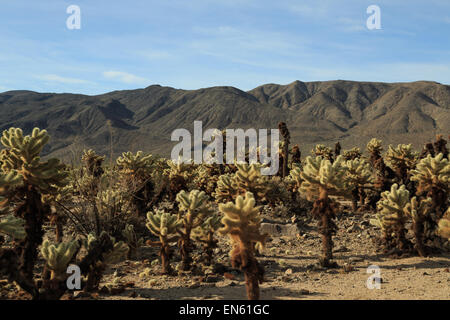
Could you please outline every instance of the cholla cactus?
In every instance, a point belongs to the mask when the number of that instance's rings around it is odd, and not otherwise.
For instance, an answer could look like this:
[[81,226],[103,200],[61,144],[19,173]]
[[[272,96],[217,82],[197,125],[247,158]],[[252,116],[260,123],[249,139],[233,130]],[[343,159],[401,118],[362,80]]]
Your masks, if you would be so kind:
[[193,190],[189,193],[183,190],[177,195],[176,200],[178,201],[180,210],[179,219],[183,221],[183,227],[178,230],[181,236],[179,242],[179,246],[182,259],[181,270],[190,270],[192,260],[189,253],[192,251],[191,235],[191,231],[201,225],[206,217],[213,212],[208,202],[208,197],[205,193],[198,190]]
[[398,178],[405,186],[408,182],[408,174],[411,169],[414,168],[416,162],[418,158],[418,153],[413,150],[411,144],[407,145],[403,144],[399,144],[395,149],[392,145],[389,145],[388,150],[385,157],[389,163],[395,170],[396,174]]
[[203,243],[204,259],[205,265],[211,265],[213,261],[213,256],[214,250],[217,246],[218,240],[214,239],[214,235],[217,230],[223,226],[221,222],[222,216],[217,214],[212,214],[204,220],[204,222],[198,227],[192,230],[192,237],[199,242]]
[[230,174],[225,174],[220,176],[217,182],[217,186],[214,193],[213,194],[216,200],[216,202],[222,202],[231,201],[235,199],[238,193],[238,186],[235,178],[234,175]]
[[21,174],[26,185],[31,185],[38,189],[42,193],[51,193],[58,187],[63,187],[67,182],[66,178],[68,173],[64,171],[65,166],[61,164],[59,160],[53,158],[43,162],[40,161],[40,153],[50,138],[46,130],[41,130],[37,128],[33,129],[32,135],[23,136],[22,130],[18,128],[10,128],[9,130],[5,130],[1,139],[1,143],[10,151],[2,158],[2,171],[7,172],[14,170]]
[[293,189],[292,190],[293,192],[297,192],[300,188],[303,181],[303,180],[301,176],[301,168],[299,167],[294,167],[290,172],[288,179],[289,182],[292,182]]
[[432,200],[429,198],[419,201],[414,196],[406,206],[404,210],[412,217],[413,223],[413,230],[415,237],[415,246],[418,253],[422,257],[426,256],[426,251],[424,245],[424,237],[429,231],[425,222],[427,217],[430,213]]
[[24,226],[25,221],[23,219],[14,217],[15,216],[5,216],[7,217],[0,218],[0,233],[3,233],[8,235],[16,239],[24,239],[26,235],[25,231]]
[[347,167],[343,164],[343,160],[342,156],[338,156],[334,163],[319,156],[314,158],[310,157],[306,157],[306,164],[302,173],[301,171],[301,177],[304,181],[302,183],[299,191],[310,201],[314,201],[312,213],[319,221],[319,231],[322,236],[322,256],[319,263],[324,267],[336,266],[336,264],[330,262],[332,258],[332,246],[333,248],[332,236],[336,231],[337,227],[333,221],[339,206],[337,202],[329,198],[330,195],[342,195],[347,196],[349,193],[349,185],[347,179]]
[[134,176],[147,175],[147,171],[150,169],[153,162],[153,157],[151,154],[145,155],[142,151],[138,151],[135,155],[131,152],[122,153],[122,156],[117,159],[116,163],[121,171],[125,173],[128,173]]
[[348,161],[348,160],[352,160],[356,159],[361,158],[362,154],[360,148],[356,147],[353,148],[349,150],[344,150],[343,155],[344,159]]
[[449,208],[446,213],[439,222],[438,234],[442,237],[447,239],[450,240],[450,208]]
[[41,252],[42,255],[46,261],[46,265],[51,271],[50,280],[59,280],[64,279],[67,275],[66,273],[67,267],[70,262],[74,257],[78,251],[79,247],[79,242],[75,240],[68,242],[63,242],[56,245],[50,244],[49,240],[45,240],[42,245]]
[[255,196],[255,200],[259,203],[261,201],[265,198],[265,194],[268,192],[267,177],[261,175],[261,164],[251,164],[249,165],[244,163],[242,164],[236,164],[238,170],[235,174],[235,179],[238,189],[238,193],[242,195],[247,192],[251,192]]
[[156,245],[161,247],[160,252],[162,271],[163,274],[169,274],[172,270],[170,266],[170,260],[172,253],[170,247],[170,243],[177,241],[179,237],[177,232],[179,228],[181,228],[184,222],[176,216],[161,210],[157,210],[153,213],[149,212],[147,215],[147,222],[146,226],[155,236],[159,237],[159,242],[152,243],[152,245]]
[[122,178],[122,185],[124,185],[131,197],[132,201],[141,215],[143,215],[147,212],[154,193],[154,185],[152,181],[153,168],[154,164],[156,167],[156,161],[151,154],[146,155],[141,151],[139,151],[135,154],[129,152],[123,153],[116,161],[120,173]]
[[163,172],[168,177],[169,181],[168,189],[169,197],[169,201],[174,201],[178,193],[182,190],[187,189],[187,185],[190,178],[193,172],[193,165],[191,164],[185,163],[180,160],[177,161],[167,160],[167,165],[170,167]]
[[85,167],[89,174],[95,177],[98,177],[102,175],[104,171],[103,172],[102,164],[105,159],[105,156],[100,156],[96,154],[94,150],[90,149],[88,150],[84,150],[82,157],[82,162],[84,163]]
[[193,182],[195,188],[205,192],[210,195],[212,195],[217,185],[218,180],[220,175],[220,171],[217,165],[202,165],[197,166],[195,172]]
[[[67,173],[63,164],[57,159],[50,159],[44,162],[40,159],[40,153],[50,138],[47,131],[34,128],[31,135],[24,136],[22,130],[18,128],[10,128],[9,130],[5,130],[0,140],[7,150],[1,154],[2,171],[6,173],[17,172],[22,178],[23,183],[15,189],[14,200],[20,202],[14,209],[14,216],[25,219],[25,225],[26,237],[17,244],[17,249],[20,254],[20,263],[19,270],[29,284],[33,281],[34,274],[33,272],[38,253],[38,248],[42,241],[44,232],[42,226],[45,220],[51,213],[49,204],[44,203],[42,199],[43,195],[53,194],[57,192],[59,188],[64,187],[67,183]],[[29,292],[35,296],[37,291]]]
[[144,245],[144,239],[139,237],[136,233],[132,224],[127,224],[122,232],[123,237],[126,239],[126,242],[130,249],[128,253],[128,259],[130,259],[134,256],[135,256],[137,249],[138,249]]
[[0,173],[0,210],[4,209],[7,205],[9,201],[9,197],[8,199],[9,194],[13,189],[21,184],[23,180],[21,175],[18,174],[16,170],[12,170],[7,173]]
[[[289,151],[290,137],[290,133],[285,122],[279,122],[278,127],[280,133],[283,138],[283,140],[280,146],[281,151],[280,154],[282,158],[281,159],[281,163],[282,167],[281,174],[282,178],[286,177],[289,173],[288,165],[289,159]],[[251,192],[253,191],[247,190]]]
[[279,204],[282,205],[282,204],[291,200],[292,194],[288,190],[290,187],[289,175],[287,180],[277,176],[275,176],[267,180],[266,185],[266,189],[264,198],[269,206],[272,208]]
[[[86,289],[88,291],[97,290],[104,273],[108,264],[112,264],[117,263],[126,258],[129,248],[123,241],[116,241],[114,237],[109,236],[104,230],[98,237],[93,234],[89,234],[87,238],[82,239],[82,243],[88,252],[87,258],[92,254],[99,258],[96,260],[90,261],[91,266],[90,266],[87,278]],[[104,240],[108,240],[104,243],[108,245],[104,248],[98,245]]]
[[339,156],[333,164],[328,160],[320,156],[316,157],[307,157],[304,169],[301,173],[301,178],[304,180],[301,185],[300,190],[301,193],[305,194],[308,200],[312,201],[323,198],[329,195],[346,195],[350,192],[347,190],[349,186],[346,178],[347,172],[347,168],[343,162],[342,156]]
[[330,161],[334,160],[333,159],[333,152],[331,148],[326,146],[322,144],[317,144],[313,150],[311,150],[311,152],[315,157],[321,156],[326,159]]
[[254,249],[256,244],[264,244],[268,235],[260,233],[260,228],[261,218],[259,214],[261,207],[255,207],[255,200],[252,193],[247,192],[244,199],[241,195],[237,197],[235,203],[229,202],[225,204],[219,204],[219,209],[224,215],[222,222],[225,226],[219,230],[220,233],[229,235],[232,242],[233,247],[230,253],[233,268],[239,268],[244,271],[248,298],[251,300],[255,300],[259,299],[259,283],[263,282],[264,271],[263,267],[259,264],[255,257]]
[[448,159],[444,158],[442,152],[435,157],[429,155],[418,162],[416,169],[411,171],[411,180],[418,181],[417,194],[424,194],[432,199],[433,211],[437,212],[437,217],[440,218],[445,210],[448,208],[448,195],[450,191],[450,163]]
[[393,184],[390,191],[386,191],[381,194],[381,200],[377,203],[378,211],[378,222],[372,221],[381,226],[384,234],[385,245],[388,250],[393,246],[396,246],[395,250],[402,252],[410,249],[410,244],[405,235],[406,233],[405,224],[408,218],[408,214],[405,211],[406,206],[410,203],[409,192],[404,185],[400,186]]
[[370,164],[366,160],[358,158],[353,159],[345,161],[345,165],[347,169],[347,173],[346,178],[351,186],[352,190],[352,200],[353,210],[356,211],[357,209],[357,202],[359,197],[360,205],[363,206],[364,204],[364,200],[365,194],[364,187],[368,184],[373,183],[373,179],[372,172],[370,168]]
[[368,143],[366,149],[367,147],[367,151],[372,155],[376,157],[381,157],[381,153],[383,150],[382,144],[382,140],[376,139],[377,138],[372,138]]

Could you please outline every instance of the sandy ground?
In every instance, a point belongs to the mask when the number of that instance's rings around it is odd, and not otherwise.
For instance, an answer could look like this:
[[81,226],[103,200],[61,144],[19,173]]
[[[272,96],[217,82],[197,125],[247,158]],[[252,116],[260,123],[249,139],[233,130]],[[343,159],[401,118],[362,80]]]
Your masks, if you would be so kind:
[[[261,299],[416,299],[450,299],[450,254],[446,253],[428,258],[412,257],[394,259],[384,256],[374,242],[375,238],[380,234],[379,230],[369,224],[370,213],[362,214],[343,214],[338,219],[338,232],[334,238],[334,256],[339,268],[325,270],[316,266],[321,247],[320,237],[316,231],[316,222],[305,218],[299,222],[301,232],[296,237],[273,237],[258,260],[263,264],[266,271],[265,281],[261,286]],[[138,259],[122,262],[109,268],[103,279],[102,286],[107,285],[120,288],[113,293],[104,291],[86,298],[91,299],[161,299],[165,300],[200,299],[246,299],[246,295],[243,274],[230,268],[228,255],[229,247],[227,237],[222,237],[215,255],[216,260],[223,265],[221,270],[215,273],[207,270],[186,273],[175,276],[163,276],[159,274],[160,265],[151,262],[158,258],[156,248],[144,247],[139,250]],[[27,296],[20,294],[14,287],[3,282],[3,288],[0,282],[0,298],[15,299]],[[378,266],[381,280],[380,288],[369,289],[367,285],[368,278],[378,276],[368,272],[368,266]],[[179,262],[175,259],[173,266]]]

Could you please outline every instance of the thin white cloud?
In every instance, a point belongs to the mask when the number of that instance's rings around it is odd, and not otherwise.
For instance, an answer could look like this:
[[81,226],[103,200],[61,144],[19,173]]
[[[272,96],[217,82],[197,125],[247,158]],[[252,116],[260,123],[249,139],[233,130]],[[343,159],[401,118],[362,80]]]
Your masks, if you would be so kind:
[[42,75],[38,75],[34,76],[36,78],[40,80],[52,82],[55,82],[67,84],[86,84],[91,83],[93,82],[81,79],[67,77],[63,77],[55,74],[46,74]]
[[142,84],[149,83],[149,80],[126,72],[116,71],[105,71],[104,73],[103,71],[103,76],[108,79],[116,80],[124,83],[131,84]]

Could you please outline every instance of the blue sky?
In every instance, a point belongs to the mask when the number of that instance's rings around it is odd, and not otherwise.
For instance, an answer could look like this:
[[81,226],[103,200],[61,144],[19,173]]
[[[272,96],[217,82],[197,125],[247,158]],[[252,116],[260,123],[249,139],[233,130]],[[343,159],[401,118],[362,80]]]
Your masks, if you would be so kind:
[[[344,79],[349,80],[394,82],[428,80],[450,84],[450,1],[446,0],[332,0],[158,0],[107,1],[103,0],[38,0],[0,0],[0,91],[24,89],[42,92],[68,92],[90,94],[99,94],[114,90],[142,88],[154,84],[189,89],[226,85],[248,90],[265,83],[287,84],[296,80],[309,81]],[[78,5],[81,9],[81,30],[69,30],[66,26],[67,15],[66,10],[69,5]],[[367,7],[374,4],[381,8],[381,30],[367,30]]]

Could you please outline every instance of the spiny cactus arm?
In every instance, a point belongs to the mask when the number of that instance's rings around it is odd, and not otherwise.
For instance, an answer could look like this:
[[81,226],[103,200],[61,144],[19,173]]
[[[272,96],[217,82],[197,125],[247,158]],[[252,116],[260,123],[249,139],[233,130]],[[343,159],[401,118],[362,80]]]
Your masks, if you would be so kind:
[[304,169],[301,173],[302,180],[304,179],[299,190],[301,194],[304,193],[309,200],[313,200],[319,197],[320,193],[325,190],[330,195],[341,195],[346,196],[350,191],[347,178],[346,178],[347,168],[343,165],[342,156],[337,157],[333,164],[328,160],[320,156],[316,157],[307,157]]
[[415,169],[411,171],[412,175],[411,180],[419,182],[419,187],[424,187],[422,188],[427,189],[434,185],[439,184],[450,189],[450,163],[448,159],[444,158],[442,152],[433,158],[430,154],[425,158],[420,160]]
[[171,235],[175,235],[177,231],[182,225],[183,221],[179,220],[177,216],[160,210],[156,210],[155,213],[149,212],[147,215],[147,222],[146,226],[153,234],[157,236],[161,236],[165,237]]
[[41,130],[38,128],[34,128],[32,132],[31,136],[23,136],[23,131],[19,128],[11,128],[8,130],[3,131],[3,135],[0,141],[7,148],[11,149],[11,150],[15,156],[15,160],[18,160],[27,163],[29,163],[36,157],[40,154],[43,148],[48,142],[50,138],[46,130]]
[[69,263],[72,259],[74,255],[79,249],[79,242],[75,240],[68,242],[63,242],[56,245],[50,244],[49,240],[45,240],[42,245],[41,253],[46,261],[47,266],[51,269],[53,273],[52,277],[59,276],[65,273],[66,270]]
[[381,152],[383,150],[382,145],[382,140],[376,139],[377,138],[373,138],[368,142],[367,146],[367,150],[371,153]]
[[208,197],[205,192],[197,190],[193,190],[189,193],[183,190],[177,194],[176,199],[180,205],[180,210],[186,214],[182,217],[186,227],[191,229],[199,226],[204,222],[204,217],[213,212],[208,202]]
[[259,216],[260,206],[255,207],[255,201],[252,193],[247,192],[244,199],[241,195],[237,197],[235,203],[231,202],[224,204],[219,204],[219,210],[225,215],[222,219],[222,224],[225,226],[217,231],[223,234],[238,234],[246,237],[252,241],[259,242],[265,239],[265,235],[259,235],[259,227],[261,219]]
[[427,198],[420,201],[417,200],[417,197],[413,197],[409,203],[408,203],[404,209],[404,211],[412,217],[413,221],[417,221],[421,219],[423,217],[430,213],[432,203],[432,199],[431,198]]
[[11,236],[16,239],[20,240],[25,238],[26,237],[26,233],[24,227],[25,222],[23,219],[12,216],[7,216],[2,219],[0,219],[0,233],[3,233]]

